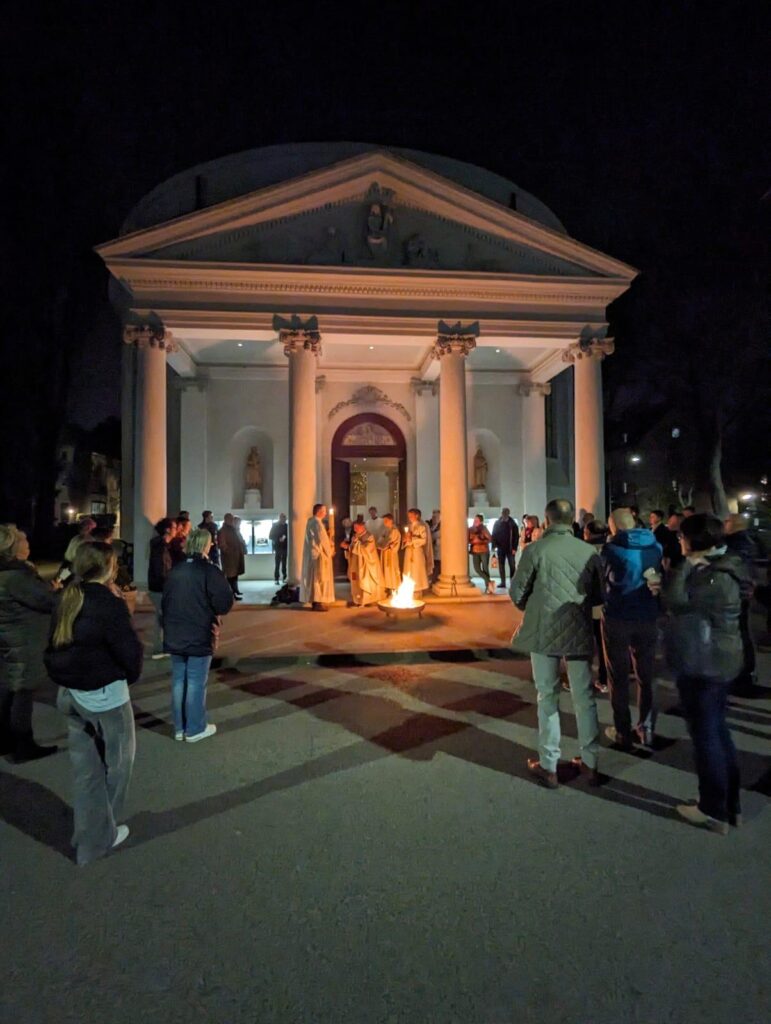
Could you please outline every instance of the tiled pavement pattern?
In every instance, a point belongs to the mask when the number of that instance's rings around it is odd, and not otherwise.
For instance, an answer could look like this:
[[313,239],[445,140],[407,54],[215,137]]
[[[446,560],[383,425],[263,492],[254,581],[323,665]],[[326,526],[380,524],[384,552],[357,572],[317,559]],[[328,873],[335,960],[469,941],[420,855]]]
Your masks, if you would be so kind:
[[[209,706],[219,734],[196,748],[173,742],[168,728],[168,663],[147,662],[148,675],[133,690],[140,736],[130,812],[131,839],[117,854],[82,872],[70,861],[67,755],[24,767],[0,766],[0,840],[11,941],[5,949],[0,1019],[30,1021],[175,1021],[429,1024],[717,1022],[765,1020],[768,1000],[767,941],[771,699],[732,701],[730,721],[742,760],[747,825],[725,839],[692,829],[674,818],[673,804],[694,795],[690,744],[681,718],[666,712],[675,700],[671,684],[660,683],[659,750],[631,755],[603,749],[604,785],[593,789],[564,769],[562,789],[547,793],[529,778],[523,764],[536,747],[534,695],[527,662],[502,649],[421,652],[272,657],[257,663],[247,643],[241,664],[211,672]],[[37,711],[42,739],[62,733],[57,713],[45,706]],[[565,694],[565,759],[575,752],[574,723]],[[600,698],[601,721],[610,722],[608,699]]]

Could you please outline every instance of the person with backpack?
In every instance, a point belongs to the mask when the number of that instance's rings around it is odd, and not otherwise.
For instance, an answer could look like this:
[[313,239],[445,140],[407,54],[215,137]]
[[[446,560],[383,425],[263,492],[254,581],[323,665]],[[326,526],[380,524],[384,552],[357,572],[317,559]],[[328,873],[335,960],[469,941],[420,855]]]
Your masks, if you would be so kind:
[[117,570],[117,557],[111,545],[95,542],[80,545],[74,555],[71,578],[53,614],[45,662],[49,675],[60,688],[56,704],[67,719],[69,754],[73,772],[74,839],[77,864],[83,866],[103,856],[128,838],[129,826],[119,823],[131,777],[135,753],[135,728],[128,687],[141,676],[144,648],[132,627],[127,604],[110,589]]
[[[724,525],[715,517],[704,513],[684,518],[680,528],[680,545],[684,560],[667,575],[661,591],[662,603],[669,616],[665,637],[668,662],[677,674],[677,686],[693,746],[699,793],[698,803],[678,805],[677,812],[688,822],[721,835],[728,834],[730,825],[738,826],[741,820],[739,767],[736,752],[726,720],[727,700],[731,685],[742,670],[743,650],[740,622],[742,589],[746,587],[748,572],[740,556],[730,552],[725,543]],[[655,594],[659,588],[658,582],[648,583]]]

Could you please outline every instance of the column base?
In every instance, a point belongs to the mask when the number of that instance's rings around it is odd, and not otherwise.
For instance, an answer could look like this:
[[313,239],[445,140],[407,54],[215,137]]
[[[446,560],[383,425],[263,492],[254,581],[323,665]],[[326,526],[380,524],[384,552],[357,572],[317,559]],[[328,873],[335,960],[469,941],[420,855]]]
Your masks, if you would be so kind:
[[468,575],[452,575],[442,573],[431,588],[431,592],[439,597],[455,597],[472,600],[483,596],[480,590],[472,584]]

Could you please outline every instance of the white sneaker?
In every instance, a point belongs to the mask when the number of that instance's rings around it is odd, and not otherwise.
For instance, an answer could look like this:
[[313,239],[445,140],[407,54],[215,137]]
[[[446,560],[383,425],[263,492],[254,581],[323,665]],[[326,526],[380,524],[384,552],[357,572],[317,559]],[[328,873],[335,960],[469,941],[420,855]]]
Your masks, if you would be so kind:
[[122,844],[128,837],[130,833],[130,828],[126,825],[118,825],[116,831],[116,837],[111,847],[115,848]]
[[680,816],[694,826],[704,828],[714,833],[725,836],[729,834],[729,826],[727,822],[723,822],[713,818],[705,814],[694,804],[686,804],[684,805],[677,805],[676,810]]
[[186,743],[194,743],[212,736],[217,732],[217,726],[213,723],[209,723],[203,731],[195,735],[186,737]]
[[185,737],[184,731],[178,731],[174,733],[174,740],[179,742],[184,741]]
[[151,655],[151,660],[157,660],[166,658],[170,657],[170,655],[161,651],[160,653],[155,653]]

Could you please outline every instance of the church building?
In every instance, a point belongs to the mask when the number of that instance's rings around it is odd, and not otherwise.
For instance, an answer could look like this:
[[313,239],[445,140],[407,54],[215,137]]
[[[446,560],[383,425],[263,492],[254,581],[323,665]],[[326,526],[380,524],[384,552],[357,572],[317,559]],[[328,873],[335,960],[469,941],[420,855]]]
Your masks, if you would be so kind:
[[441,594],[470,594],[466,532],[468,518],[477,512],[494,519],[505,505],[519,521],[524,513],[541,514],[549,497],[566,497],[601,516],[605,514],[601,362],[614,348],[607,334],[606,307],[629,287],[636,270],[573,239],[549,208],[510,181],[473,165],[424,152],[346,142],[263,147],[200,165],[166,180],[142,199],[130,214],[119,237],[97,248],[111,274],[111,295],[124,323],[122,533],[135,543],[137,580],[146,578],[145,553],[154,521],[183,507],[196,522],[202,510],[240,515],[247,548],[247,578],[272,578],[269,526],[285,511],[290,521],[289,579],[298,579],[304,526],[317,500],[334,507],[338,521],[374,506],[404,522],[409,506],[442,515],[442,573],[435,589]]

